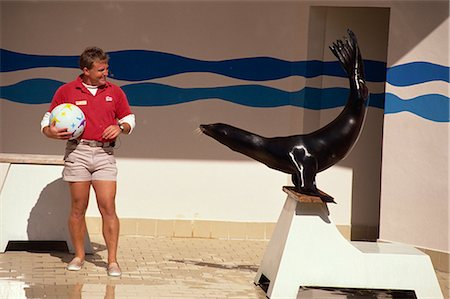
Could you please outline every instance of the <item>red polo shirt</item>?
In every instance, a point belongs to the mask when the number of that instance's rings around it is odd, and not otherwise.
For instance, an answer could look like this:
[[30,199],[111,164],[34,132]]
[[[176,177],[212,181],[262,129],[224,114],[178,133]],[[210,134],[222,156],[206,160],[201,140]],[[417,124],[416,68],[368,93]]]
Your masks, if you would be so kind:
[[94,140],[104,142],[109,141],[102,138],[103,131],[110,125],[117,125],[118,120],[132,113],[125,94],[120,87],[108,82],[104,86],[99,86],[95,97],[82,83],[81,75],[75,80],[65,84],[58,89],[55,94],[52,101],[48,112],[51,112],[54,107],[64,103],[70,103],[79,107],[85,115],[86,119],[86,125],[83,133],[80,138],[88,140]]

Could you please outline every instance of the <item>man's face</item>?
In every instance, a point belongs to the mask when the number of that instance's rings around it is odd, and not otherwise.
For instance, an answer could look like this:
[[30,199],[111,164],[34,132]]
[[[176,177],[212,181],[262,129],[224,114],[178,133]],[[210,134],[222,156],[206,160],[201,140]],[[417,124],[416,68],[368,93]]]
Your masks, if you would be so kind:
[[106,79],[108,75],[108,70],[109,64],[105,61],[95,61],[91,69],[84,68],[83,71],[84,76],[83,78],[83,82],[89,85],[96,86],[101,86],[106,84]]

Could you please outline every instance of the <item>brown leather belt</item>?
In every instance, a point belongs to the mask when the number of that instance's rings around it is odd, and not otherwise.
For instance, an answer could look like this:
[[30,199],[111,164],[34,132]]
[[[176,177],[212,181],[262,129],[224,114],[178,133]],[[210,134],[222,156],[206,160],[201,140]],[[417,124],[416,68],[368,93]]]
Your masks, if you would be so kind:
[[79,144],[87,145],[91,147],[100,147],[104,148],[109,147],[114,147],[115,145],[115,141],[111,142],[101,142],[93,140],[86,140],[80,139],[82,140],[74,139],[73,140],[69,140],[69,141],[78,145]]

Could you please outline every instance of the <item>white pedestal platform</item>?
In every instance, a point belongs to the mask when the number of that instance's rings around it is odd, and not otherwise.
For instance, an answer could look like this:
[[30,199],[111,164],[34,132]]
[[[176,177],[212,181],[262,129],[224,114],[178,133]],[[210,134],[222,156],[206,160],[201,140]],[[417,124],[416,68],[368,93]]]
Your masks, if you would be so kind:
[[[70,194],[67,183],[63,182],[61,177],[62,169],[62,158],[59,158],[59,164],[48,158],[44,161],[39,157],[23,157],[27,155],[20,155],[21,161],[15,160],[12,155],[0,154],[0,252],[4,252],[8,245],[9,241],[65,241],[70,252],[74,252],[68,229],[68,217],[70,210]],[[86,234],[85,245],[86,253],[94,253],[88,234]]]
[[259,284],[266,278],[270,281],[267,291],[267,296],[272,299],[296,299],[300,286],[309,287],[327,287],[402,290],[414,290],[418,298],[443,298],[430,258],[425,254],[411,246],[397,244],[368,242],[349,242],[344,238],[330,219],[327,204],[319,200],[303,199],[296,193],[286,188],[282,189],[289,194],[284,206],[255,278],[255,283]]

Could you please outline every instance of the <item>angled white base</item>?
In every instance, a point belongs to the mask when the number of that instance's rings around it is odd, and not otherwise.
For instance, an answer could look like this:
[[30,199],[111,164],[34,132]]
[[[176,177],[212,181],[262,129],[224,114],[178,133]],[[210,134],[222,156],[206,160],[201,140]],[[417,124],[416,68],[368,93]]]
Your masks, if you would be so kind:
[[395,244],[367,242],[349,242],[340,233],[330,219],[327,204],[322,202],[300,202],[290,191],[275,229],[255,278],[255,283],[259,284],[262,274],[270,281],[266,296],[272,299],[283,298],[296,298],[300,286],[304,286],[381,289],[406,290],[414,290],[418,298],[443,298],[431,261],[429,256],[410,246]]
[[[61,180],[62,165],[37,165],[0,163],[1,170],[0,187],[0,252],[4,252],[9,241],[66,241],[70,252],[75,252],[71,241],[67,223],[70,210],[70,194],[67,184]],[[94,253],[88,234],[86,234],[85,243],[86,253]]]

